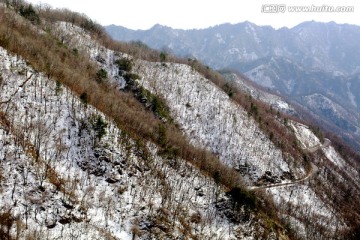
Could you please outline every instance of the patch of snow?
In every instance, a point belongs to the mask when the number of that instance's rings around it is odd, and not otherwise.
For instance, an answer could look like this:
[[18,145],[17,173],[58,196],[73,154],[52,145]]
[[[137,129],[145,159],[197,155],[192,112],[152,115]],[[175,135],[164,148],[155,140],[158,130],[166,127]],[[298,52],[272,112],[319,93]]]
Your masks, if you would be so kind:
[[239,60],[240,59],[248,61],[256,60],[258,59],[258,55],[254,52],[250,52],[250,54],[245,47],[242,49],[242,53],[238,56],[240,56]]
[[225,44],[226,43],[224,39],[222,38],[221,34],[217,33],[216,35],[215,33],[215,36],[219,44]]
[[240,53],[240,50],[237,48],[232,48],[228,50],[228,53],[232,55],[235,55]]
[[283,217],[288,218],[287,216],[291,216],[291,227],[296,230],[297,234],[306,239],[306,233],[310,230],[304,229],[304,225],[303,221],[299,221],[294,219],[300,219],[305,216],[306,216],[309,220],[310,216],[314,216],[318,224],[329,231],[336,232],[339,227],[343,228],[346,226],[343,222],[339,221],[337,216],[333,212],[317,195],[308,185],[297,185],[293,186],[286,186],[278,188],[273,188],[267,189],[267,192],[270,192],[278,206],[281,206],[282,211],[287,214]]
[[247,27],[246,25],[245,29],[247,33],[252,35],[254,40],[255,40],[257,44],[261,44],[261,40],[260,39],[257,35],[256,31],[253,26],[252,24],[247,24]]
[[348,97],[351,103],[354,107],[358,107],[355,98],[356,100],[356,98],[352,92],[351,89],[351,83],[347,82],[349,83],[346,83],[347,88],[348,92],[347,90],[348,94]]
[[243,91],[249,94],[254,98],[261,101],[265,102],[269,104],[276,109],[287,113],[294,113],[296,112],[294,108],[286,102],[279,96],[266,92],[254,87],[235,74],[229,74],[231,75],[226,75],[226,78],[233,84]]
[[337,166],[342,168],[343,167],[346,165],[345,161],[343,159],[335,150],[332,146],[330,146],[325,148],[324,147],[323,151],[328,159],[332,162]]
[[302,146],[303,149],[313,148],[317,146],[321,146],[321,143],[317,136],[310,130],[308,126],[292,121],[291,120],[290,125],[293,129],[297,138]]
[[273,82],[271,78],[265,72],[264,65],[261,65],[245,73],[246,77],[247,76],[258,84],[264,87],[271,88],[271,89],[274,88]]

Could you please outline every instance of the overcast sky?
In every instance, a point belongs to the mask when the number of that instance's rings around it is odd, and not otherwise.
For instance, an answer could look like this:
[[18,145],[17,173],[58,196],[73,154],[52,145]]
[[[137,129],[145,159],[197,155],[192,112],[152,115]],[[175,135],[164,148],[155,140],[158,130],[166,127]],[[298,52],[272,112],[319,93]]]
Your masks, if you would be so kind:
[[[284,26],[293,27],[301,22],[314,20],[324,22],[334,21],[338,23],[347,23],[360,25],[360,1],[356,0],[265,0],[254,0],[248,1],[232,0],[140,0],[48,0],[26,0],[34,4],[43,3],[48,4],[55,8],[67,8],[74,11],[84,13],[97,22],[103,25],[108,25],[112,24],[119,25],[132,29],[148,29],[157,24],[165,25],[170,27],[183,29],[204,28],[224,23],[237,23],[245,21],[249,21],[259,25],[270,25],[275,28],[279,28]],[[302,12],[296,13],[287,11],[289,6],[313,6],[354,6],[354,12],[346,13],[334,13],[316,12],[308,13]],[[271,8],[265,4],[285,4],[286,8],[284,13],[265,13],[261,10],[269,11]]]

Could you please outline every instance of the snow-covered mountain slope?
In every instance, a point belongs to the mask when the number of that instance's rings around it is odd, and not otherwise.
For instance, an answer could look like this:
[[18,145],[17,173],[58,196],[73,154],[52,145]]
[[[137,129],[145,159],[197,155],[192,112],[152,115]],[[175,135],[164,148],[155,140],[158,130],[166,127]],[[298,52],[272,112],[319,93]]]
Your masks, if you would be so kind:
[[250,166],[255,169],[255,180],[261,176],[267,171],[271,171],[274,175],[281,176],[286,172],[293,172],[294,175],[299,176],[305,172],[302,168],[290,170],[288,162],[283,158],[282,154],[259,128],[253,118],[248,116],[247,112],[232,101],[227,94],[222,91],[211,82],[187,65],[173,63],[165,64],[140,61],[137,64],[139,74],[143,77],[140,84],[154,93],[162,95],[167,101],[171,109],[173,116],[194,144],[207,147],[212,151],[219,155],[220,159],[227,164],[234,167],[238,167],[244,165]]
[[126,83],[123,77],[119,76],[119,71],[118,67],[115,63],[115,61],[121,58],[131,59],[132,57],[130,55],[123,53],[114,51],[106,48],[93,39],[91,37],[85,30],[75,25],[68,22],[55,22],[53,28],[53,33],[55,37],[61,40],[64,45],[72,47],[78,51],[85,52],[88,54],[92,61],[96,62],[100,68],[105,68],[109,79],[111,83],[115,83],[118,89],[123,89]]
[[[359,194],[359,177],[357,165],[342,157],[328,144],[323,143],[304,125],[291,121],[280,114],[262,115],[263,121],[248,112],[213,83],[188,65],[172,62],[150,62],[161,58],[160,53],[151,52],[151,57],[140,54],[130,56],[134,51],[103,38],[91,21],[60,10],[53,19],[51,10],[46,10],[51,16],[32,26],[30,34],[16,24],[16,45],[9,44],[8,49],[28,58],[24,59],[0,48],[0,198],[0,231],[15,238],[146,239],[286,239],[290,238],[309,239],[334,239],[355,231],[350,221],[358,212],[351,210],[352,204],[344,197]],[[267,130],[269,123],[281,128],[286,138],[275,132],[276,142]],[[238,185],[226,184],[223,180],[223,168],[227,169]],[[272,108],[258,102],[261,113],[272,112]],[[176,154],[183,149],[199,150],[199,154]],[[167,117],[154,110],[154,106],[165,106]],[[32,41],[29,36],[35,37],[37,27],[40,40],[44,37],[48,41]],[[129,124],[118,117],[122,114],[133,117]],[[240,175],[244,176],[250,189],[242,188]],[[181,142],[170,141],[164,134],[181,138]],[[34,43],[41,42],[53,48],[38,48]],[[76,88],[77,80],[90,88]],[[32,55],[45,49],[44,58]],[[204,165],[210,165],[216,171],[205,171]],[[69,66],[78,63],[83,72]],[[0,16],[0,25],[8,19]],[[155,136],[141,135],[142,130]],[[355,197],[351,200],[357,205],[359,199]],[[272,182],[288,184],[272,186]],[[190,148],[188,141],[199,148]],[[296,147],[284,149],[284,144]],[[1,44],[6,34],[0,35]],[[212,156],[204,159],[200,154]],[[5,29],[14,29],[0,27],[0,33]],[[74,23],[65,23],[64,18]],[[120,48],[129,54],[120,53]],[[148,60],[137,58],[142,55]],[[156,99],[157,105],[149,99]],[[129,113],[130,109],[139,114]],[[169,155],[165,150],[173,150]],[[23,46],[25,51],[18,51]]]
[[[152,92],[165,98],[170,107],[173,116],[194,144],[200,146],[206,146],[218,155],[226,163],[234,167],[241,165],[249,165],[257,168],[255,178],[263,175],[266,171],[270,171],[279,176],[284,172],[289,172],[287,161],[269,161],[273,159],[283,159],[281,151],[274,146],[261,131],[253,119],[246,112],[231,101],[229,97],[212,83],[190,67],[184,64],[168,63],[164,64],[138,60],[133,68],[142,78],[140,84]],[[132,58],[130,56],[112,51],[103,47],[95,42],[80,28],[67,23],[58,23],[59,38],[77,39],[69,42],[70,46],[85,50],[88,49],[91,58],[110,73],[111,81],[122,79],[114,67],[114,62],[121,58]],[[304,174],[304,170],[300,169],[298,173],[292,174]]]
[[[184,132],[191,138],[194,144],[205,146],[217,154],[223,161],[232,166],[250,166],[256,179],[269,175],[274,179],[286,180],[290,174],[295,180],[306,174],[306,170],[300,165],[296,166],[296,164],[283,157],[280,150],[276,148],[257,126],[256,122],[242,109],[237,105],[224,93],[209,81],[186,65],[153,63],[139,61],[137,66],[142,77],[141,84],[154,93],[162,95],[167,101],[172,111],[172,115],[179,123]],[[308,209],[301,212],[292,212],[292,217],[298,219],[297,214],[315,219],[318,215],[319,225],[328,230],[330,235],[335,233],[334,229],[345,228],[340,216],[332,213],[332,207],[321,200],[320,196],[313,190],[313,186],[305,182],[304,185],[300,184],[280,190],[268,190],[280,208],[285,203],[292,206],[291,209]],[[309,147],[314,147],[319,141],[310,131],[303,127],[298,127],[296,136],[303,145],[304,150]],[[299,236],[306,238],[307,234],[315,234],[317,228],[313,225],[309,227],[303,226],[307,224],[302,219],[299,224],[292,221],[291,225],[299,230]],[[301,228],[306,228],[305,232],[301,233]],[[304,205],[305,198],[308,204]]]
[[[302,186],[287,186],[269,189],[267,191],[274,195],[274,199],[292,224],[291,225],[298,228],[298,233],[309,238],[319,239],[324,238],[321,234],[325,235],[325,238],[332,239],[337,233],[347,228],[342,216],[336,211],[337,207],[333,205],[338,191],[344,191],[350,186],[359,189],[359,172],[336,152],[328,139],[324,139],[323,144],[319,139],[307,126],[302,124],[291,121],[290,125],[293,129],[299,143],[305,150],[313,152],[322,151],[325,157],[315,159],[315,163],[319,168],[317,173],[309,179],[311,180]],[[299,220],[305,215],[317,224],[312,225],[304,221]],[[340,183],[344,184],[341,188],[337,188]],[[334,192],[331,194],[325,192],[331,190]],[[337,178],[334,181],[328,180],[332,178]],[[327,198],[332,195],[333,199]]]
[[[134,64],[133,71],[142,78],[138,81],[139,85],[164,98],[169,106],[172,117],[194,145],[205,147],[218,155],[223,162],[235,168],[246,168],[245,174],[250,185],[257,180],[266,178],[286,182],[294,181],[307,175],[309,170],[290,157],[283,154],[268,138],[261,130],[251,116],[210,81],[205,78],[188,65],[173,63],[150,62],[133,58]],[[287,186],[266,189],[266,193],[273,197],[282,218],[288,221],[289,227],[296,230],[297,237],[305,239],[332,238],[339,231],[347,231],[347,225],[327,195],[327,181],[328,176],[343,178],[336,168],[325,166],[337,154],[328,152],[334,149],[330,146],[324,146],[308,127],[292,121],[289,125],[304,151],[314,152],[313,164],[319,165],[319,172],[310,175],[308,180]],[[89,51],[93,61],[98,62],[99,66],[110,72],[111,80],[115,82],[121,80],[113,66],[115,61],[124,57],[129,58],[133,57],[114,52],[99,45]],[[358,172],[348,164],[345,168],[352,168],[350,179],[358,179]],[[83,30],[68,28],[62,23],[63,30],[74,32]],[[326,185],[323,189],[318,187],[319,183]],[[324,150],[326,157],[320,155]],[[307,219],[312,219],[313,223],[309,223]],[[352,184],[358,185],[355,180]],[[320,234],[317,229],[322,229]]]
[[204,176],[196,169],[180,159],[166,159],[157,154],[157,147],[151,143],[141,146],[116,127],[112,121],[91,106],[85,104],[68,89],[60,84],[35,71],[21,58],[10,54],[4,49],[0,47],[0,72],[2,81],[0,87],[0,206],[2,219],[6,212],[10,213],[10,234],[21,239],[28,237],[58,239],[132,239],[136,236],[146,239],[161,239],[196,236],[201,239],[255,239],[261,225],[251,213],[244,213],[245,218],[236,216],[231,212],[230,201],[221,188],[210,178]]

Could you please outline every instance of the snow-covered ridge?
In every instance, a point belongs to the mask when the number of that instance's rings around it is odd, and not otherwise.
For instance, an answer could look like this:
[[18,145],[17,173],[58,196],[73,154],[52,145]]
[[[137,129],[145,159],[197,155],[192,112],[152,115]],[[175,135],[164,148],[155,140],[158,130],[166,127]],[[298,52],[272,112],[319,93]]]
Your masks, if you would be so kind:
[[112,50],[106,48],[93,39],[91,37],[85,30],[73,24],[66,22],[56,22],[53,28],[53,34],[59,39],[66,45],[78,50],[79,51],[87,53],[93,61],[99,65],[99,68],[103,68],[106,70],[109,79],[112,83],[116,83],[117,87],[121,89],[125,87],[125,81],[119,74],[118,66],[114,63],[117,59],[121,58],[125,58],[132,59],[132,57],[127,54],[122,53],[118,52],[116,53]]
[[85,51],[87,52],[92,50],[93,49],[97,49],[99,45],[97,41],[91,38],[91,36],[83,29],[71,23],[67,22],[59,22],[55,23],[55,28],[53,28],[53,32],[54,36],[58,38],[61,42],[63,44],[67,46],[71,46],[81,51]]

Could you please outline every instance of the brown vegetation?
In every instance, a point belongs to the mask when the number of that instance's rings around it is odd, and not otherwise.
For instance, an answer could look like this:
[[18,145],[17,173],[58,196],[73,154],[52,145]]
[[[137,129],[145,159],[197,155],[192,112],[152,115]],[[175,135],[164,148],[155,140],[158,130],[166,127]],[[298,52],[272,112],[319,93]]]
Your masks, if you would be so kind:
[[15,220],[12,215],[11,212],[11,210],[1,210],[0,215],[0,240],[11,240],[12,238],[10,234],[10,231],[12,227],[15,222]]
[[[248,96],[226,82],[220,74],[192,59],[186,60],[152,50],[142,43],[118,43],[109,38],[100,26],[82,15],[65,10],[54,10],[44,6],[37,9],[37,13],[40,17],[40,21],[31,21],[19,20],[12,10],[0,6],[0,46],[26,59],[35,70],[45,73],[49,77],[68,87],[82,99],[84,103],[91,104],[111,118],[124,133],[140,143],[145,139],[157,143],[164,155],[170,158],[175,157],[180,157],[188,161],[231,193],[234,199],[264,213],[272,218],[276,219],[274,207],[270,200],[256,201],[266,195],[260,195],[256,198],[245,190],[240,175],[235,171],[222,163],[218,158],[208,151],[192,146],[175,124],[170,122],[165,123],[153,112],[148,110],[130,93],[115,90],[107,81],[103,81],[105,73],[99,71],[94,63],[90,62],[88,57],[83,53],[74,53],[51,35],[51,23],[58,21],[67,21],[82,27],[101,43],[108,48],[118,51],[128,53],[135,57],[151,61],[169,61],[188,64],[201,73],[229,95],[233,100],[249,112],[249,116],[254,118],[273,143],[295,159],[303,162],[307,166],[307,159],[312,156],[304,153],[298,145],[295,137],[291,130],[286,127],[287,116],[275,111],[271,107]],[[60,189],[64,182],[49,168],[49,180]],[[36,23],[47,32],[40,36],[38,30],[31,26]],[[2,124],[7,125],[6,119],[0,112],[0,120]],[[14,1],[3,1],[10,7]],[[134,237],[138,234],[134,228]],[[17,5],[13,5],[16,11]],[[355,216],[349,214],[349,218]],[[119,189],[119,194],[123,190]]]

